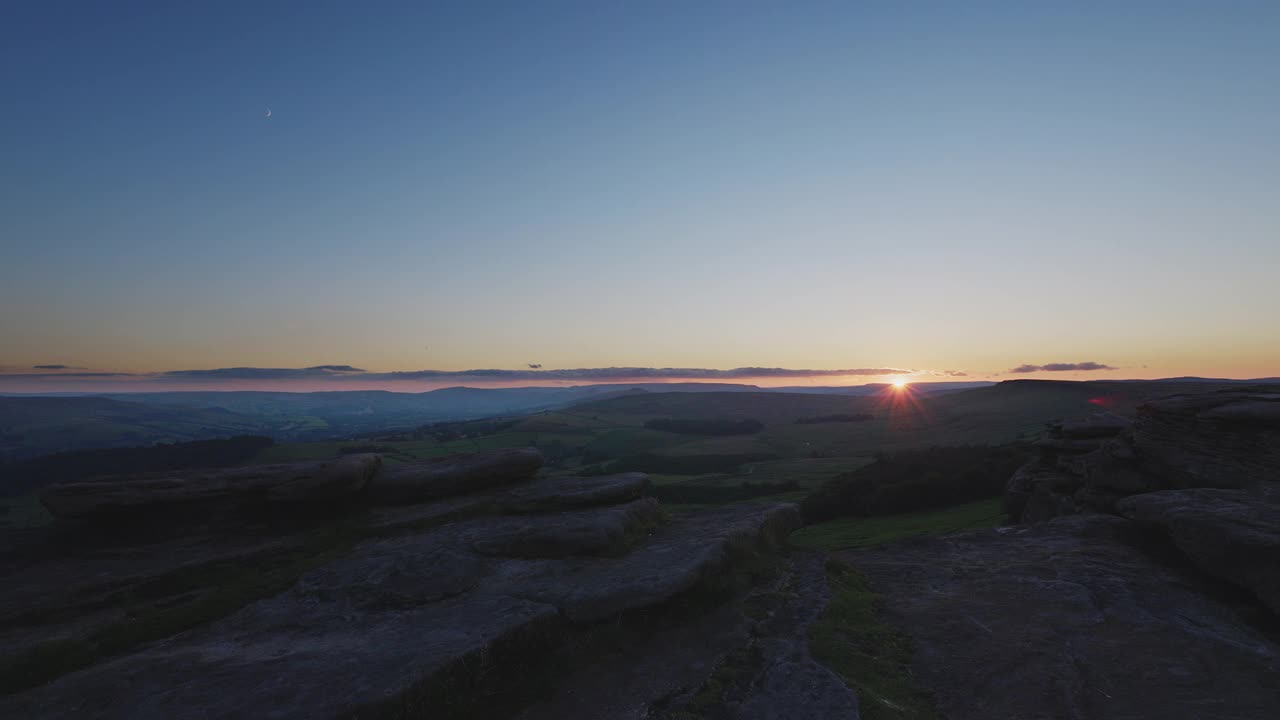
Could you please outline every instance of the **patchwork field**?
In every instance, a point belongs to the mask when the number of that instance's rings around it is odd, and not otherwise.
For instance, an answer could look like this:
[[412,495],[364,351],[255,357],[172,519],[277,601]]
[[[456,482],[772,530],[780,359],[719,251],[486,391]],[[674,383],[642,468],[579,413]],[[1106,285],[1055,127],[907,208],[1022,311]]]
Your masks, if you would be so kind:
[[[354,440],[280,444],[265,449],[251,462],[271,462],[332,457],[345,452],[376,448],[390,463],[505,447],[537,446],[547,457],[549,475],[594,474],[632,470],[646,471],[671,505],[682,507],[757,499],[796,500],[832,478],[870,464],[880,454],[956,445],[1002,445],[1032,439],[1052,420],[1104,410],[1129,414],[1142,399],[1188,389],[1184,382],[1072,383],[1018,380],[994,386],[938,395],[891,389],[866,397],[750,392],[637,392],[523,416],[425,426],[409,436],[403,433]],[[759,421],[760,431],[726,435],[708,435],[647,428],[645,423],[671,419],[685,421]]]

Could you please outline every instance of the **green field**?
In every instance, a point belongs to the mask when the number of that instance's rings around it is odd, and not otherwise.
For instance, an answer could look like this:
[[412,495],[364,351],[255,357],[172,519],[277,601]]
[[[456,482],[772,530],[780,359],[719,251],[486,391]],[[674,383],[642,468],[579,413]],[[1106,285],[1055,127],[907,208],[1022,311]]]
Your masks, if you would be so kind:
[[[859,397],[751,392],[640,392],[505,420],[499,431],[488,434],[474,430],[484,425],[459,423],[456,431],[473,436],[441,440],[366,440],[283,444],[264,450],[255,463],[335,457],[344,447],[368,443],[389,448],[388,463],[508,447],[538,446],[548,458],[547,473],[556,475],[615,471],[637,466],[637,457],[683,458],[692,462],[648,463],[654,484],[720,487],[793,483],[798,487],[776,493],[771,499],[791,500],[835,477],[868,464],[879,453],[958,445],[996,445],[1034,438],[1047,422],[1106,409],[1128,414],[1141,398],[1187,389],[1185,385],[1163,384],[1018,382],[939,395],[886,392],[881,396]],[[759,420],[764,430],[754,434],[715,436],[683,434],[644,428],[646,421],[657,419]],[[838,414],[870,414],[869,421],[798,424],[796,420]],[[698,471],[699,459],[727,458],[724,463]]]

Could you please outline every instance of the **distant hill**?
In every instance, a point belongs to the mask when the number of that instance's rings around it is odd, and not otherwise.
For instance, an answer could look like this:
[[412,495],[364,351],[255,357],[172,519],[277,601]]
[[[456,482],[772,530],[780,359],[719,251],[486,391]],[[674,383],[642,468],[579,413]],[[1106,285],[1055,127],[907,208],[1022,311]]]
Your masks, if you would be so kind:
[[[1093,381],[1013,380],[985,387],[931,395],[910,386],[903,391],[883,387],[876,395],[857,397],[834,395],[755,392],[708,394],[690,393],[644,393],[584,403],[572,408],[572,413],[624,426],[639,427],[652,418],[718,418],[727,420],[758,419],[767,426],[763,433],[747,438],[720,438],[680,446],[670,452],[741,452],[765,449],[787,456],[831,457],[896,451],[940,445],[1001,444],[1037,436],[1047,422],[1100,411],[1130,414],[1143,400],[1180,393],[1212,392],[1220,387],[1211,382],[1155,381]],[[795,424],[798,419],[825,415],[872,414],[872,420],[857,423]],[[1235,387],[1235,383],[1224,383],[1221,388]]]
[[[845,395],[854,396],[871,396],[881,393],[892,386],[887,383],[871,383],[866,385],[850,386],[792,386],[762,389],[768,392]],[[910,387],[917,393],[932,394],[955,392],[975,388],[993,386],[995,382],[987,381],[964,381],[960,382],[944,381],[934,382],[918,381],[910,383]]]
[[757,419],[767,424],[780,423],[793,423],[800,418],[849,412],[859,412],[871,405],[868,398],[823,394],[776,393],[757,390],[753,392],[730,392],[708,393],[702,392],[664,393],[650,392],[624,395],[608,399],[585,402],[575,406],[575,411],[586,414],[596,413],[633,415],[647,418],[701,419],[711,417],[736,420]]
[[455,387],[420,393],[376,391],[284,392],[179,392],[76,396],[0,396],[0,461],[14,461],[62,451],[186,441],[260,433],[284,442],[320,441],[407,430],[435,423],[518,416],[563,409],[607,415],[628,427],[656,418],[759,420],[767,426],[822,416],[871,414],[876,420],[856,429],[849,426],[810,429],[804,438],[795,429],[767,432],[757,442],[788,453],[806,451],[843,453],[872,444],[911,448],[923,443],[1008,441],[1054,418],[1101,409],[1127,413],[1141,398],[1267,382],[1190,378],[1153,381],[1094,381],[1012,380],[997,384],[970,382],[913,383],[903,392],[883,383],[851,387],[799,387],[761,388],[746,384],[690,383],[603,384],[560,387],[481,388]]
[[12,462],[63,451],[149,445],[159,442],[177,442],[264,433],[267,422],[219,408],[195,408],[119,401],[103,397],[0,397],[0,461]]
[[54,453],[22,462],[0,464],[0,497],[18,494],[53,483],[107,475],[172,471],[193,468],[223,467],[244,462],[275,443],[271,438],[260,436],[238,436],[233,438],[201,440],[179,443],[161,443],[149,446],[93,449]]

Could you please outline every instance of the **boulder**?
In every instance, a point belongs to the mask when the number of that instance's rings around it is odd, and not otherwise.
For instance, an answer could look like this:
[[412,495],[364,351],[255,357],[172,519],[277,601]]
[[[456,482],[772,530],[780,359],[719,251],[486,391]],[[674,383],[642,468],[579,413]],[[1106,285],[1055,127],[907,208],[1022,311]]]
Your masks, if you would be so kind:
[[369,482],[369,495],[374,501],[391,504],[419,502],[473,492],[529,479],[541,468],[543,461],[541,453],[532,448],[496,450],[464,455],[455,455],[410,463],[388,465]]
[[137,518],[140,513],[153,515],[170,508],[222,507],[246,504],[327,502],[354,496],[362,490],[381,465],[381,456],[374,454],[360,454],[323,461],[265,465],[187,472],[105,477],[50,486],[41,493],[41,502],[56,517],[75,519]]
[[632,472],[606,476],[548,478],[533,482],[511,490],[500,501],[501,508],[509,512],[543,512],[551,510],[625,502],[640,497],[649,486],[648,476],[643,473]]
[[1120,513],[1144,526],[1161,531],[1195,564],[1210,574],[1250,590],[1275,613],[1280,614],[1280,506],[1268,501],[1267,496],[1275,494],[1221,489],[1202,488],[1156,492],[1131,496],[1119,502]]

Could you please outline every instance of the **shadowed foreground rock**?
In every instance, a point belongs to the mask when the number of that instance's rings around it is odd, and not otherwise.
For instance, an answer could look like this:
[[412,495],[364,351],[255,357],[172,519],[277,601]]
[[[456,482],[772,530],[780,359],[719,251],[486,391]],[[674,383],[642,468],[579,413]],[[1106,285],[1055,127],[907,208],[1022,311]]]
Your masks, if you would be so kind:
[[243,504],[327,502],[353,496],[361,492],[381,466],[381,456],[374,454],[361,454],[325,461],[265,465],[215,470],[133,476],[107,477],[50,486],[41,495],[41,501],[56,517],[72,519],[110,520],[114,518],[133,519],[142,514],[160,515],[172,508],[224,507]]
[[389,466],[370,481],[369,494],[374,501],[387,503],[412,503],[478,491],[530,479],[543,464],[543,456],[534,448],[521,448],[490,451],[471,455],[457,455],[422,461]]
[[1120,512],[1144,527],[1162,532],[1195,564],[1208,573],[1250,590],[1276,614],[1280,616],[1280,506],[1265,501],[1256,494],[1244,491],[1206,488],[1166,491],[1133,496],[1120,501]]
[[746,591],[696,622],[684,623],[628,639],[622,649],[583,666],[559,683],[550,697],[523,710],[516,720],[561,720],[565,718],[607,718],[611,720],[669,720],[703,718],[727,720],[858,720],[859,700],[840,677],[811,657],[808,640],[809,628],[826,607],[830,596],[825,573],[825,555],[795,550],[782,559],[772,579]]
[[1280,718],[1280,644],[1250,623],[1251,605],[1222,600],[1206,578],[1159,563],[1130,541],[1141,536],[1129,521],[1107,515],[1078,515],[1038,525],[902,542],[872,549],[844,553],[844,558],[867,575],[875,589],[884,595],[887,618],[914,638],[913,674],[922,687],[935,693],[940,713],[951,720],[1025,719]]
[[[448,691],[458,683],[480,682],[489,673],[515,672],[576,633],[629,612],[656,608],[733,568],[736,557],[777,547],[800,522],[793,505],[749,505],[685,515],[664,523],[654,500],[635,497],[648,481],[642,475],[613,478],[551,480],[413,507],[375,508],[345,521],[358,533],[400,533],[360,542],[306,573],[287,589],[158,642],[144,643],[36,687],[0,699],[0,716],[28,718],[301,718],[437,716],[441,703],[474,699]],[[461,486],[479,489],[501,483],[474,477]],[[93,574],[93,556],[82,559],[79,572]],[[181,594],[165,602],[187,602]],[[148,552],[164,553],[164,543]]]

